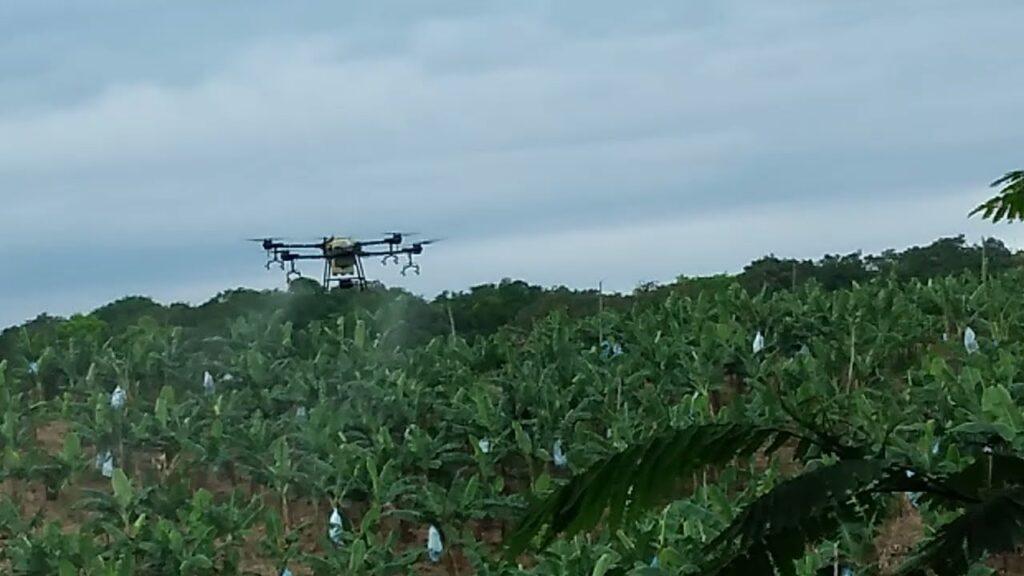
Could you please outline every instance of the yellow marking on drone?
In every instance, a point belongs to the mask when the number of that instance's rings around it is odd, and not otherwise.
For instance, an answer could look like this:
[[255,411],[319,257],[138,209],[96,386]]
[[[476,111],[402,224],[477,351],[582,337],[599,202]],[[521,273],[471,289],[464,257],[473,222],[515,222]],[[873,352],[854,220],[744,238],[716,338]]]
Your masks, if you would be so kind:
[[355,271],[356,258],[353,249],[355,243],[350,237],[330,238],[326,244],[326,252],[330,259],[330,269],[332,275],[352,275]]

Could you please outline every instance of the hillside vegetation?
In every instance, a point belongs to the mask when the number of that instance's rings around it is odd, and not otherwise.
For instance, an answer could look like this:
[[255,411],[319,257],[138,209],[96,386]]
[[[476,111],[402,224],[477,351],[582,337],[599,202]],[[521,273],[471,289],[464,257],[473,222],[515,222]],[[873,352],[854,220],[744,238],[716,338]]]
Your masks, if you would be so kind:
[[[1024,254],[1011,251],[1002,241],[990,237],[980,244],[971,244],[962,236],[942,238],[928,245],[866,256],[858,252],[842,255],[827,255],[815,261],[766,256],[750,263],[738,274],[703,277],[681,277],[669,284],[642,283],[632,294],[599,294],[597,289],[575,290],[564,287],[547,288],[509,279],[459,292],[446,292],[429,302],[397,289],[381,289],[368,292],[324,291],[312,280],[298,280],[285,291],[229,290],[198,306],[176,303],[165,306],[141,296],[127,297],[99,308],[86,316],[95,330],[102,330],[101,337],[117,337],[145,318],[160,325],[182,328],[184,340],[199,341],[206,337],[227,336],[232,322],[243,317],[275,315],[301,329],[313,321],[328,322],[343,315],[358,315],[380,331],[387,330],[391,344],[407,347],[422,345],[434,337],[454,332],[467,339],[495,334],[501,328],[527,330],[556,309],[576,319],[597,314],[601,307],[623,311],[639,301],[663,299],[669,293],[694,297],[705,291],[722,291],[736,284],[752,294],[765,290],[770,293],[812,283],[830,291],[875,279],[923,280],[961,274],[995,274],[1024,265]],[[13,362],[30,362],[67,322],[61,318],[44,314],[23,325],[0,331],[0,356]],[[72,321],[87,322],[80,315]]]
[[[937,569],[939,573],[1020,573],[1013,548],[1024,525],[1022,487],[1024,325],[1019,258],[995,239],[976,247],[954,237],[896,254],[832,256],[812,263],[765,257],[735,276],[688,279],[614,296],[506,282],[426,301],[395,290],[329,294],[302,282],[286,292],[231,291],[195,308],[130,298],[70,319],[41,317],[0,336],[0,443],[3,460],[0,500],[0,561],[6,574],[47,574],[524,574],[801,574],[849,567],[858,574]],[[682,451],[676,459],[629,451],[659,437]],[[958,517],[960,531],[939,531],[946,555],[918,546]],[[896,482],[891,473],[906,468],[930,483]],[[590,467],[603,462],[617,463],[622,476]],[[430,552],[431,526],[443,548]],[[993,501],[1003,516],[993,525]]]

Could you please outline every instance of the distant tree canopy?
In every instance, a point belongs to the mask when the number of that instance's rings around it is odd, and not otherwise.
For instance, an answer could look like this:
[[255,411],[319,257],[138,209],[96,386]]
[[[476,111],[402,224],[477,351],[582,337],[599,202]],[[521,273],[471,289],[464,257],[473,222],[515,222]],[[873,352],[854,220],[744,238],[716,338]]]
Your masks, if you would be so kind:
[[547,288],[508,278],[496,283],[475,286],[466,291],[446,292],[429,301],[396,288],[378,288],[365,291],[326,291],[315,281],[301,279],[290,284],[288,291],[227,290],[197,307],[178,303],[165,306],[141,296],[128,296],[99,308],[89,314],[65,319],[45,315],[0,333],[0,359],[12,357],[19,350],[22,356],[38,353],[39,342],[51,342],[70,332],[85,334],[94,342],[124,334],[141,321],[183,330],[187,335],[199,339],[226,335],[232,322],[247,317],[267,318],[274,314],[298,327],[344,317],[360,317],[386,333],[394,345],[413,346],[453,330],[467,338],[489,335],[501,329],[527,329],[537,320],[559,310],[573,318],[596,314],[601,306],[609,309],[631,306],[635,300],[664,297],[670,293],[693,297],[705,291],[721,291],[737,285],[751,292],[787,290],[811,281],[830,291],[882,277],[903,281],[961,274],[996,274],[1022,264],[1024,257],[993,237],[973,246],[962,235],[938,239],[929,245],[865,256],[860,253],[826,255],[817,261],[766,256],[752,262],[736,275],[723,274],[696,278],[680,277],[668,284],[649,283],[638,287],[632,294],[599,294],[598,289],[574,290],[563,286]]
[[646,294],[656,296],[669,292],[691,295],[707,290],[719,290],[735,283],[752,292],[792,289],[806,282],[814,282],[831,291],[851,286],[855,282],[862,283],[875,278],[891,278],[903,281],[914,279],[922,280],[964,273],[993,274],[1024,264],[1024,255],[1012,252],[1000,239],[986,238],[980,244],[970,245],[963,235],[939,239],[926,246],[915,246],[902,251],[887,250],[877,255],[864,256],[861,252],[827,255],[818,260],[784,258],[768,255],[750,263],[738,274],[694,278],[680,277],[674,283],[645,290]]
[[892,277],[900,280],[923,279],[959,274],[966,271],[992,273],[1005,270],[1015,265],[1015,255],[1002,241],[992,238],[985,239],[980,245],[969,245],[963,235],[941,238],[927,246],[909,248],[901,252],[887,250],[878,255],[865,257],[859,252],[842,255],[827,255],[818,261],[785,259],[768,256],[748,264],[736,278],[748,290],[756,291],[761,289],[776,290],[794,287],[806,281],[815,281],[828,290],[833,290],[848,287],[855,282],[864,282],[875,277]]

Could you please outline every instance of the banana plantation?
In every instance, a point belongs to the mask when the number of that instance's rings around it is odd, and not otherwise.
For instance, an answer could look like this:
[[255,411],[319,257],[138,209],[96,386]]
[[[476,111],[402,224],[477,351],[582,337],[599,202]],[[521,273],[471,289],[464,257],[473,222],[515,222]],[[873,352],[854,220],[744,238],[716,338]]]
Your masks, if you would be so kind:
[[556,311],[525,329],[506,328],[486,336],[462,337],[457,329],[415,347],[402,344],[402,325],[369,309],[296,327],[279,313],[238,318],[222,334],[197,336],[147,317],[109,337],[87,315],[65,322],[52,334],[27,332],[0,368],[0,481],[0,563],[3,573],[120,576],[132,574],[438,575],[815,574],[1024,574],[1016,546],[1024,535],[1024,421],[1019,406],[1024,397],[1024,307],[1019,305],[1024,272],[1015,270],[991,277],[972,273],[926,281],[879,279],[831,292],[814,283],[771,293],[733,287],[697,295],[667,294],[575,319]]

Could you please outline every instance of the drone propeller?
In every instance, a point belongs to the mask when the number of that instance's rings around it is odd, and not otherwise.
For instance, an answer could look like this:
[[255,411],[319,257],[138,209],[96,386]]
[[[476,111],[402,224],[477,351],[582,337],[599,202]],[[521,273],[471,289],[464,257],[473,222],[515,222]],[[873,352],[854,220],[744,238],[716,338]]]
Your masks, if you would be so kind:
[[[249,238],[245,240],[251,242],[260,244],[263,250],[269,254],[271,251],[280,246],[280,238],[269,237],[267,238]],[[269,263],[268,268],[269,270]]]
[[292,240],[292,238],[286,237],[269,236],[267,237],[260,237],[246,238],[243,240],[250,242],[255,242],[257,243],[269,241],[279,242],[281,241]]
[[433,238],[413,243],[413,246],[425,246],[433,244],[440,242],[444,240],[443,238]]
[[411,232],[391,231],[380,233],[384,238],[381,240],[370,242],[374,244],[386,244],[392,246],[392,247],[399,246],[408,238],[417,235],[418,233]]
[[295,240],[293,238],[285,237],[278,237],[270,236],[272,237],[252,238],[245,238],[244,241],[260,244],[266,249],[269,250],[274,245],[285,243]]

